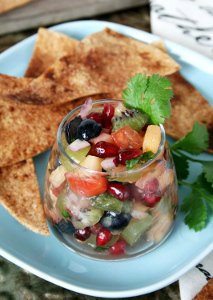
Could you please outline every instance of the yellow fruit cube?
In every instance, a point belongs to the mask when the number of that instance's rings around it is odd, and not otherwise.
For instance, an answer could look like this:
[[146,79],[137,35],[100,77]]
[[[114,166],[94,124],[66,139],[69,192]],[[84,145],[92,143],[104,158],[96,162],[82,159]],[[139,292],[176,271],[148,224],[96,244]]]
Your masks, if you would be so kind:
[[161,131],[159,126],[155,125],[149,125],[147,128],[144,138],[143,145],[143,152],[146,152],[151,151],[154,153],[156,153],[157,152],[160,145],[161,139]]

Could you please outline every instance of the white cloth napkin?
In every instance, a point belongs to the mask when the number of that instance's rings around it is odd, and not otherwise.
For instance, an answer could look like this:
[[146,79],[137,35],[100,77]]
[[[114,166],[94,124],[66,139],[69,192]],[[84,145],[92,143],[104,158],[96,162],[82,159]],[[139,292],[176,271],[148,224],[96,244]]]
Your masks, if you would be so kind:
[[213,59],[213,0],[150,0],[151,12],[151,29],[153,34],[172,41],[194,50]]
[[[182,45],[213,59],[213,0],[150,0],[151,12],[151,29],[152,33],[162,38],[167,39]],[[213,277],[213,253],[212,253],[190,271],[179,279],[179,283],[181,300],[192,300],[202,289],[207,283],[209,279]]]
[[192,300],[202,289],[208,282],[209,279],[213,277],[213,252],[209,255],[193,269],[184,275],[179,279],[179,284],[181,300]]

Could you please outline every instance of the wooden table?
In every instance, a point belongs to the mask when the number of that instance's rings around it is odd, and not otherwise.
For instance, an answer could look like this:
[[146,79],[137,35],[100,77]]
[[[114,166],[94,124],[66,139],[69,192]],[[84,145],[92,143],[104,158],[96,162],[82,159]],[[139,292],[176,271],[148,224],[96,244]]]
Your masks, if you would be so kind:
[[[100,298],[83,295],[67,290],[46,281],[24,270],[3,258],[4,257],[0,257],[0,299],[31,299],[35,300],[48,299],[79,299],[84,300],[100,299]],[[149,5],[143,5],[136,8],[129,9],[124,11],[119,11],[104,15],[100,15],[89,19],[92,20],[102,20],[109,21],[133,27],[147,32],[151,32],[150,25],[150,9]],[[155,292],[145,295],[140,295],[130,299],[145,300],[161,299],[166,300],[180,300],[179,286],[177,281],[175,283]],[[0,53],[29,36],[37,32],[38,28],[33,28],[33,29],[7,34],[0,36]]]

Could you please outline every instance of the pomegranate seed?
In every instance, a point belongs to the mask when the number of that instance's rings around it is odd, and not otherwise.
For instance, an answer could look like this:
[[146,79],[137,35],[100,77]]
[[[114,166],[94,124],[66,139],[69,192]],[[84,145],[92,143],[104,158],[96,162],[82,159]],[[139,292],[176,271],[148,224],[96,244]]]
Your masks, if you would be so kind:
[[89,227],[87,227],[83,229],[76,229],[75,234],[74,233],[75,238],[76,238],[81,241],[84,241],[90,237],[91,232]]
[[103,228],[103,226],[99,223],[97,223],[91,227],[90,228],[91,233],[94,234],[98,234]]
[[115,108],[110,104],[105,103],[104,106],[102,113],[103,117],[104,125],[105,128],[109,128],[111,125],[111,120],[114,115],[114,112]]
[[97,234],[96,238],[96,242],[97,246],[104,246],[111,240],[112,236],[112,235],[109,229],[105,228],[104,228]]
[[90,119],[92,119],[96,121],[96,122],[101,124],[102,126],[103,124],[103,117],[102,113],[96,112],[92,112],[85,118]]
[[130,199],[130,190],[128,186],[127,185],[111,182],[109,184],[108,191],[111,195],[115,197],[121,201],[125,201],[129,199]]
[[126,241],[124,239],[120,238],[119,238],[116,243],[112,246],[111,247],[109,250],[109,253],[113,255],[118,255],[123,254],[125,249],[126,249],[127,245]]
[[138,157],[142,155],[142,152],[139,150],[119,150],[117,153],[116,157],[118,162],[123,165],[125,165],[125,161],[128,160],[130,160]]
[[154,195],[156,194],[150,193],[144,193],[143,196],[142,202],[144,205],[149,207],[152,208],[161,200],[161,197]]
[[143,189],[144,191],[152,193],[156,192],[159,186],[159,182],[157,178],[154,178],[154,179],[146,183]]
[[97,143],[93,145],[92,144],[91,151],[92,154],[101,158],[113,157],[116,156],[117,153],[119,149],[116,145],[103,141],[101,141]]

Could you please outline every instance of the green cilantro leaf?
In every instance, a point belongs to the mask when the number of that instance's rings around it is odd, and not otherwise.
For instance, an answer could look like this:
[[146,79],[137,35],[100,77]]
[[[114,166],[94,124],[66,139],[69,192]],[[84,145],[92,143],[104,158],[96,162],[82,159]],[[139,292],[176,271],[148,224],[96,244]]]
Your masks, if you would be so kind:
[[192,131],[187,134],[182,138],[174,143],[171,147],[171,150],[175,150],[177,149],[185,151],[191,154],[197,155],[201,153],[207,149],[208,147],[208,142],[209,138],[207,129],[205,125],[203,123],[202,125],[198,122],[196,122],[193,127]]
[[136,164],[142,164],[147,161],[154,158],[155,154],[151,151],[147,151],[149,152],[144,152],[143,155],[140,156],[136,158],[130,160],[126,160],[125,162],[128,170],[132,169]]
[[96,251],[106,251],[110,249],[109,245],[108,247],[104,247],[98,246],[97,247],[93,249]]
[[212,188],[213,186],[213,161],[205,161],[203,162],[202,163],[203,167],[203,171],[205,175],[206,180],[210,183],[211,183]]
[[194,184],[197,189],[199,189],[199,190],[203,197],[207,202],[213,211],[213,188],[211,184],[207,181],[204,173],[201,173],[198,177],[195,183]]
[[155,74],[146,78],[146,76],[141,74],[136,74],[127,84],[128,88],[123,91],[122,97],[124,100],[124,105],[128,108],[132,108],[136,109],[141,112],[149,115],[149,119],[148,123],[157,125],[165,123],[165,118],[169,118],[171,114],[171,105],[170,100],[173,96],[173,92],[171,88],[172,84],[170,80],[157,74]]
[[203,202],[201,194],[196,190],[194,190],[185,198],[181,207],[181,211],[187,213],[187,214],[184,220],[185,220],[185,224],[188,225],[190,229],[194,229],[196,232],[201,230],[205,228],[206,224],[207,214],[207,209],[205,203]]
[[187,178],[189,174],[189,164],[186,158],[180,155],[176,155],[176,154],[172,152],[172,155],[175,166],[177,177],[178,180],[188,179]]

